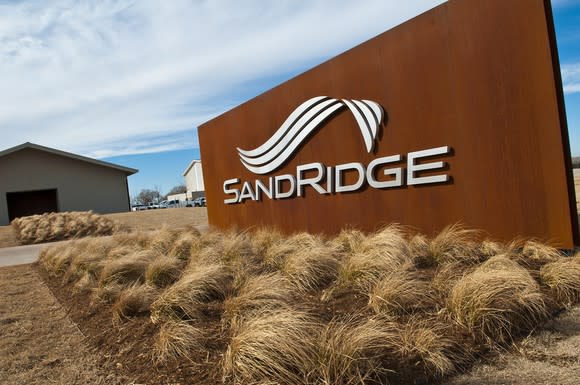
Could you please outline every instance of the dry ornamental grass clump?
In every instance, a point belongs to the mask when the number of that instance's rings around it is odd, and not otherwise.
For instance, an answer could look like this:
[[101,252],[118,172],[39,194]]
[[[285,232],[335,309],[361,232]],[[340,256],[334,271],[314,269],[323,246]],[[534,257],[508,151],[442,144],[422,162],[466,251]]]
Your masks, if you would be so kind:
[[202,330],[185,321],[169,321],[162,324],[156,338],[152,356],[156,361],[161,362],[183,358],[193,362],[194,354],[204,350],[204,344],[206,337]]
[[155,323],[160,323],[169,320],[191,320],[203,318],[203,314],[204,304],[214,300],[223,300],[231,286],[232,276],[231,270],[225,266],[220,264],[214,264],[212,265],[203,265],[192,268],[185,272],[177,282],[165,290],[155,301],[151,307],[151,320]]
[[400,326],[386,318],[378,317],[367,319],[363,319],[356,317],[352,317],[342,320],[333,320],[324,327],[318,342],[318,362],[316,374],[322,384],[351,385],[380,384],[388,384],[388,375],[394,373],[396,354],[400,346]]
[[482,339],[492,346],[513,341],[514,336],[523,331],[530,330],[548,317],[546,306],[538,284],[526,270],[513,261],[503,256],[495,256],[456,283],[451,292],[448,302],[448,309],[454,320],[465,327],[478,339]]
[[423,256],[425,259],[419,262],[422,266],[436,266],[442,264],[454,262],[471,263],[479,263],[482,259],[480,254],[476,252],[476,243],[473,237],[478,234],[475,230],[465,229],[461,224],[454,224],[445,228],[435,237],[429,243],[427,254]]
[[400,269],[411,261],[409,247],[404,235],[403,229],[396,225],[392,225],[366,237],[363,241],[356,249],[356,253],[344,255],[344,260],[339,269],[336,287],[351,287],[363,293],[368,294],[377,283],[384,277],[390,273]]
[[224,378],[229,379],[238,384],[255,383],[270,381],[282,385],[293,385],[306,383],[308,376],[316,366],[317,360],[316,339],[319,324],[308,314],[295,310],[283,309],[279,311],[259,313],[245,320],[231,339],[223,360]]
[[549,287],[557,301],[564,306],[570,307],[580,301],[580,260],[577,256],[576,258],[560,258],[560,260],[546,264],[540,270],[540,276],[542,283]]
[[144,285],[134,284],[121,292],[113,306],[113,313],[116,320],[119,321],[132,317],[149,313],[152,302],[156,296],[157,292],[154,288],[148,285]]
[[116,282],[120,284],[131,284],[137,282],[144,282],[145,278],[145,273],[150,263],[151,263],[160,256],[155,251],[147,250],[139,250],[141,251],[132,252],[116,259],[112,259],[106,262],[101,272],[99,280],[105,284],[112,282]]
[[419,311],[435,307],[435,300],[429,282],[419,277],[418,274],[404,270],[398,270],[385,275],[372,289],[369,294],[369,306],[377,313],[402,314],[410,314]]
[[[86,295],[92,306],[112,311],[115,327],[123,328],[122,322],[153,322],[159,330],[150,355],[156,361],[189,360],[216,378],[222,376],[226,384],[330,385],[379,384],[435,381],[471,365],[474,356],[491,348],[504,347],[547,320],[554,303],[566,307],[580,300],[580,254],[572,258],[564,257],[555,249],[537,242],[519,241],[506,245],[490,241],[477,242],[474,232],[455,225],[447,228],[431,240],[420,234],[410,235],[402,226],[392,225],[369,235],[351,228],[332,238],[302,233],[286,237],[276,231],[261,228],[255,232],[212,231],[201,234],[192,229],[117,234],[113,237],[83,239],[42,250],[39,262],[49,275],[70,286],[75,295]],[[57,219],[51,226],[60,229],[67,220]],[[40,232],[53,231],[44,224]]]
[[77,212],[49,213],[18,218],[12,221],[12,225],[16,231],[17,239],[23,244],[39,243],[67,239],[89,236],[94,236],[111,235],[115,230],[116,226],[114,222],[107,218],[94,213],[90,212]]
[[293,236],[285,240],[279,241],[268,249],[265,262],[271,269],[280,270],[299,291],[304,292],[324,287],[336,278],[338,273],[339,263],[332,248],[327,245],[323,238],[302,233]]
[[260,313],[282,309],[289,307],[294,302],[295,297],[291,283],[284,276],[279,273],[271,273],[251,277],[245,280],[238,289],[236,295],[227,298],[224,302],[224,312],[222,318],[222,322],[235,329],[245,317],[253,317],[255,313]]
[[181,260],[171,256],[159,256],[151,261],[148,265],[145,272],[145,282],[156,287],[165,287],[172,284],[178,280],[182,272],[184,263]]

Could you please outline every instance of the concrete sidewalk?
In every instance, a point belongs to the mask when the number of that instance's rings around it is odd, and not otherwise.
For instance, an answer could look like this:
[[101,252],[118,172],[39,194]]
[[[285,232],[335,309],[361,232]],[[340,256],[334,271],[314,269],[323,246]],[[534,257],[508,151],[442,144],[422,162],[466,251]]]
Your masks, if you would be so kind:
[[59,244],[68,241],[62,241],[56,242],[20,246],[4,248],[0,248],[0,267],[6,266],[10,266],[31,263],[36,261],[42,249],[47,246]]

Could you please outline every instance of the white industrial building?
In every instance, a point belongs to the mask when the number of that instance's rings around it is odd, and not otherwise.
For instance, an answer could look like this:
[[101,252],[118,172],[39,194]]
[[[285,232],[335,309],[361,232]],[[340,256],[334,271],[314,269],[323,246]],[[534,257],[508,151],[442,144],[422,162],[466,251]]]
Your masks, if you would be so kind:
[[188,166],[182,175],[185,177],[186,189],[187,187],[186,193],[187,199],[191,200],[204,195],[205,187],[204,189],[204,184],[202,166],[201,160],[193,160]]

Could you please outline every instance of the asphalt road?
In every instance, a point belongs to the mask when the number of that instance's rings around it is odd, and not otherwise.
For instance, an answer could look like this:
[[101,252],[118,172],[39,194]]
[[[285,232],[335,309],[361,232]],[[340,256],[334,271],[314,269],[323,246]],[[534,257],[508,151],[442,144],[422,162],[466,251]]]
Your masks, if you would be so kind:
[[10,266],[31,263],[36,261],[38,257],[40,252],[45,246],[52,245],[63,242],[51,242],[53,243],[48,243],[29,245],[12,247],[4,248],[0,248],[0,267],[6,266]]

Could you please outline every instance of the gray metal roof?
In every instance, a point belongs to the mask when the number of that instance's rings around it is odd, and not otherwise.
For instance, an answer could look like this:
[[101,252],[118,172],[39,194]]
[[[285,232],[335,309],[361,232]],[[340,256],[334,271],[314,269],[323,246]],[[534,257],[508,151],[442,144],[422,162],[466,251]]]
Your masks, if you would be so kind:
[[27,142],[20,145],[0,151],[0,157],[25,149],[33,149],[46,152],[65,157],[94,164],[100,166],[111,168],[121,171],[128,175],[136,174],[139,171],[136,169],[130,168],[107,162],[98,160],[91,158],[51,148],[28,142]]

